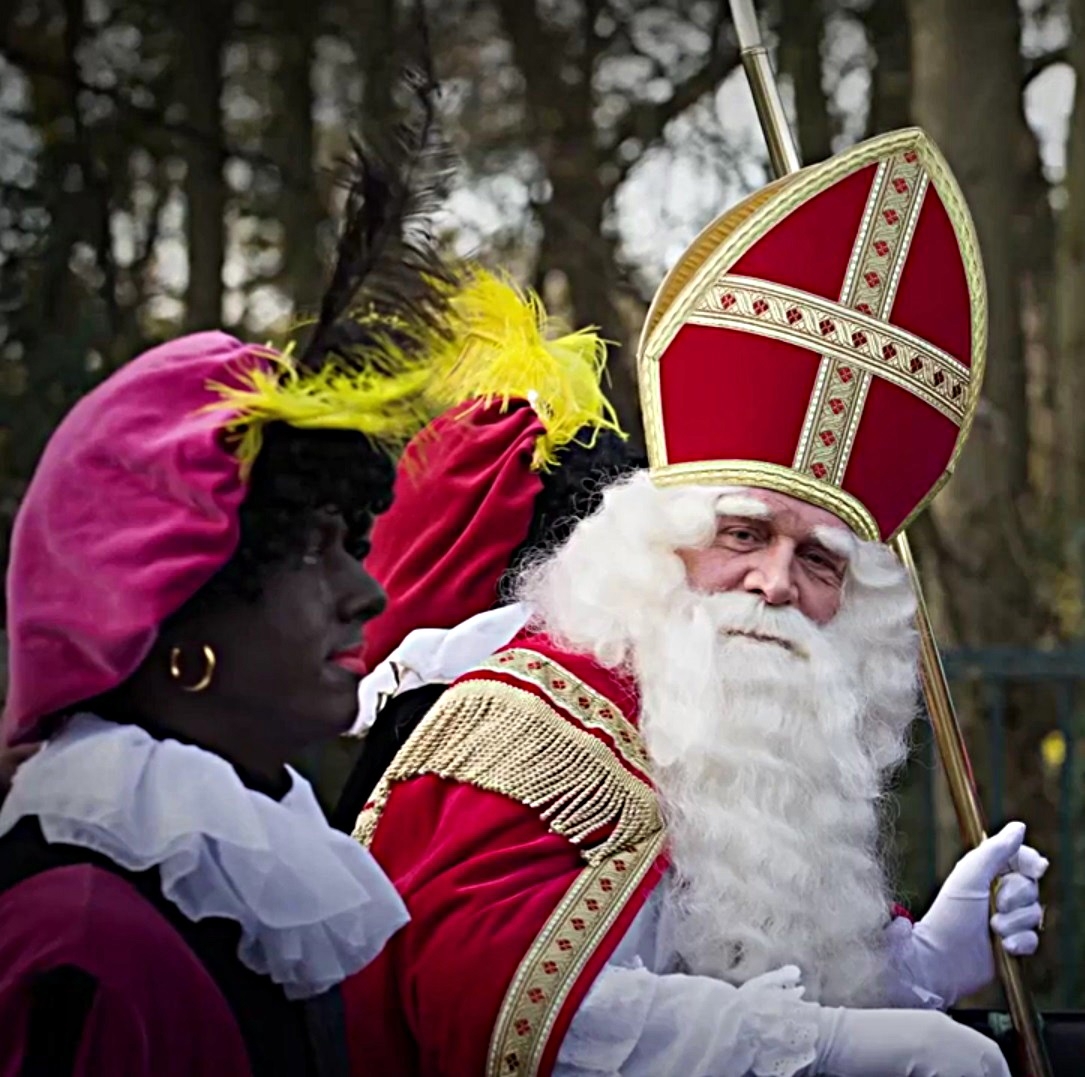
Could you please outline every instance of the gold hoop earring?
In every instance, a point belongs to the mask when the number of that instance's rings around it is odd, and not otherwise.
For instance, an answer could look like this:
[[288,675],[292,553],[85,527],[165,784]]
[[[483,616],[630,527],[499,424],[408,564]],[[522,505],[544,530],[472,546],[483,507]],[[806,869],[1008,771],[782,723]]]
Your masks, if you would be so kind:
[[201,649],[205,664],[205,669],[201,678],[195,683],[191,685],[181,683],[184,675],[181,665],[182,651],[181,647],[172,647],[170,654],[170,663],[169,667],[171,676],[179,685],[182,690],[189,693],[200,693],[207,689],[212,682],[216,666],[217,660],[214,650],[210,646],[205,644]]

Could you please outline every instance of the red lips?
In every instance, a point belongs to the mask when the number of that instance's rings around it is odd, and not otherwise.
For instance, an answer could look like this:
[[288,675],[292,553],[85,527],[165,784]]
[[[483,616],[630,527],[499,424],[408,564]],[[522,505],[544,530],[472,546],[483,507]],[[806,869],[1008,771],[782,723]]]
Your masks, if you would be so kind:
[[327,660],[359,676],[364,676],[368,671],[363,658],[364,647],[362,643],[358,643],[331,654]]

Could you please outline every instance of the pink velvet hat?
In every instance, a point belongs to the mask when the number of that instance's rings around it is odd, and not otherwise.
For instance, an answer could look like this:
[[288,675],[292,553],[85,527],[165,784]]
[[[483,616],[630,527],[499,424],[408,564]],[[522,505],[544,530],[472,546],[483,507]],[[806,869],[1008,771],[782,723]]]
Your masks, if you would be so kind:
[[417,383],[416,373],[376,380],[349,376],[341,369],[302,375],[288,357],[215,331],[183,337],[148,351],[121,368],[75,405],[48,441],[14,524],[7,580],[9,679],[1,739],[18,744],[48,735],[58,715],[125,682],[148,655],[160,625],[212,578],[232,556],[239,542],[239,509],[246,492],[246,469],[259,448],[261,425],[278,419],[298,426],[354,428],[378,439],[409,433],[411,415],[399,404]]

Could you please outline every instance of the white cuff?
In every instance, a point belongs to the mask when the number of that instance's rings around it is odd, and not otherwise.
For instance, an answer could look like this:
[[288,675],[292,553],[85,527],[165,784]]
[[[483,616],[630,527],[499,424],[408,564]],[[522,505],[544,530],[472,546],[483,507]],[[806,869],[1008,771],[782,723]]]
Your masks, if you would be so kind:
[[478,614],[450,629],[422,628],[411,632],[387,658],[361,680],[358,691],[359,714],[346,736],[361,738],[371,728],[383,704],[390,698],[427,684],[448,684],[469,671],[506,645],[523,629],[529,617],[527,606],[512,604]]
[[599,975],[573,1020],[559,1052],[552,1077],[658,1077],[664,1073],[690,1077],[796,1077],[816,1059],[818,1007],[798,1001],[796,990],[782,985],[792,982],[784,969],[761,977],[739,988],[711,978],[678,974],[659,975],[648,971],[639,962],[633,967],[608,966]]

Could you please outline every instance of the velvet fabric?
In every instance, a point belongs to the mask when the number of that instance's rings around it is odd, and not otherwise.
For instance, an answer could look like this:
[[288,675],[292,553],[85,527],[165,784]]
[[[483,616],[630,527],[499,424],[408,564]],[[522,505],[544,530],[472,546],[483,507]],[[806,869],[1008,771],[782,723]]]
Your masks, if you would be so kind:
[[[873,379],[843,486],[865,504],[882,526],[883,534],[890,534],[924,496],[932,479],[940,476],[953,452],[958,432],[954,424],[903,389],[880,379]],[[953,225],[933,186],[928,192],[917,225],[908,262],[904,266],[893,308],[892,322],[932,342],[970,367],[972,363],[968,290]]]
[[290,1000],[270,978],[252,971],[239,960],[240,924],[214,914],[190,921],[164,894],[159,870],[132,872],[85,847],[45,841],[38,818],[26,817],[0,839],[0,1030],[0,1074],[4,1077],[93,1077],[97,1075],[233,1077],[344,1077],[348,1070],[342,1000],[337,987],[307,1000]]
[[238,374],[266,361],[251,347],[219,331],[190,335],[150,350],[121,368],[73,407],[47,444],[14,523],[7,583],[9,649],[9,684],[1,731],[10,744],[36,740],[50,733],[50,718],[123,683],[138,667],[152,647],[160,624],[197,592],[231,558],[239,539],[238,511],[246,490],[238,462],[221,435],[224,413],[204,410],[219,399],[210,382],[236,383]]
[[[21,1077],[33,1063],[35,985],[62,970],[80,971],[92,988],[81,1023],[72,1029],[71,1077],[117,1074],[178,1077],[199,1073],[205,1077],[244,1077],[251,1073],[248,1054],[234,1014],[209,972],[168,921],[128,882],[101,868],[74,864],[37,874],[0,895],[0,924],[19,926],[0,935],[0,1077]],[[53,1012],[54,1034],[59,1034],[61,1014]],[[63,992],[51,993],[54,1011]]]
[[[913,132],[910,146],[899,139],[878,161],[838,170],[823,186],[768,224],[733,261],[702,282],[698,310],[669,337],[658,358],[658,400],[645,401],[649,413],[657,403],[665,458],[652,464],[687,467],[701,476],[729,463],[765,464],[802,474],[805,483],[839,487],[866,507],[882,540],[886,542],[927,498],[951,467],[962,426],[913,391],[893,382],[895,367],[915,338],[948,354],[978,379],[985,299],[974,262],[978,257],[953,180],[932,164],[922,179],[893,178],[892,186],[900,195],[915,189],[915,219],[883,207],[881,169],[915,163],[918,155],[936,153],[920,132]],[[753,301],[751,321],[763,320],[764,329],[731,312],[737,301],[727,282],[756,289],[761,281],[788,303],[787,324],[775,324],[765,296]],[[932,393],[948,393],[963,404],[971,391],[913,352],[906,374]],[[816,324],[820,336],[808,331],[822,299],[876,320],[863,331],[841,331],[842,320],[825,316]],[[837,477],[821,461],[799,463],[817,443],[849,447]],[[884,311],[853,299],[863,281],[886,299]],[[856,358],[850,367],[842,357],[828,365],[820,347],[823,338]],[[686,273],[703,272],[707,254],[696,243],[686,255]],[[912,337],[882,338],[877,323],[887,323]],[[855,380],[864,369],[873,374],[865,398]]]
[[410,443],[398,468],[395,500],[390,510],[376,521],[366,567],[388,592],[387,609],[367,626],[365,645],[352,664],[360,674],[380,663],[415,628],[451,628],[498,603],[498,587],[515,551],[528,535],[542,479],[531,467],[537,441],[546,431],[528,401],[514,400],[508,403],[472,401],[439,417]]
[[[373,963],[342,984],[353,1073],[358,1077],[376,1073],[418,1077],[486,1073],[490,1041],[505,995],[534,940],[586,865],[579,849],[565,838],[550,831],[538,812],[508,797],[428,773],[393,786],[370,848],[407,903],[411,919]],[[549,1074],[569,1023],[594,979],[662,875],[665,865],[661,857],[616,917],[601,944],[588,957],[549,1034],[539,1074]],[[523,635],[509,646],[536,650],[542,657],[553,658],[636,721],[636,697],[630,685],[583,656],[565,653],[541,637]]]
[[[491,1041],[505,997],[542,929],[587,865],[578,846],[549,830],[541,808],[527,806],[508,796],[471,786],[445,774],[427,773],[393,782],[369,847],[405,901],[412,918],[373,963],[342,984],[353,1074],[394,1073],[409,1077],[457,1077],[486,1072]],[[592,984],[667,871],[666,849],[616,912],[599,944],[584,955],[571,988],[547,1029],[537,1072],[542,1077],[551,1074],[566,1032]],[[530,651],[561,666],[572,676],[571,694],[583,686],[604,697],[635,726],[639,720],[639,697],[633,681],[584,655],[565,651],[545,637],[525,631],[509,644],[508,650]],[[607,733],[594,724],[577,722],[574,708],[566,715],[552,696],[528,680],[502,672],[499,652],[494,663],[466,674],[458,683],[513,685],[614,749]],[[903,908],[894,905],[891,916],[909,916]],[[586,844],[606,838],[602,833],[589,836]]]

